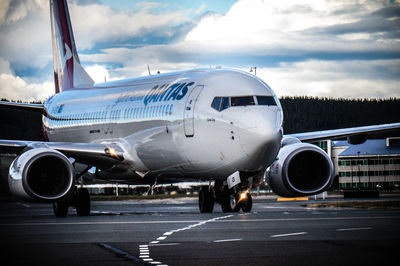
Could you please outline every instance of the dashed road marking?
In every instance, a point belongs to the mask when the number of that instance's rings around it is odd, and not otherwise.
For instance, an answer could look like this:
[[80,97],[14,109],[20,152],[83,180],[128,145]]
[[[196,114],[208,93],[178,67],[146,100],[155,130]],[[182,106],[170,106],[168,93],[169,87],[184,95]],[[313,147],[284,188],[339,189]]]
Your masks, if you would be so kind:
[[240,241],[243,239],[224,239],[222,240],[214,240],[213,242],[217,243],[226,242]]
[[373,228],[371,227],[360,227],[358,228],[346,228],[336,229],[336,231],[352,231],[365,230],[369,230]]
[[294,236],[307,234],[307,232],[297,232],[295,233],[279,234],[275,235],[271,235],[272,238],[281,237]]
[[[158,265],[162,264],[161,262],[157,261],[150,257],[150,252],[149,247],[151,246],[172,245],[179,245],[179,243],[171,243],[159,244],[161,240],[162,241],[163,241],[173,234],[179,232],[192,229],[199,226],[206,224],[206,223],[220,221],[218,220],[229,218],[234,216],[232,215],[228,215],[226,216],[218,217],[210,219],[205,221],[201,221],[191,225],[163,233],[163,235],[145,245],[139,245],[139,250],[140,254],[139,258],[148,263]],[[238,239],[232,240],[232,239],[229,241],[239,241]],[[223,241],[225,240],[221,240],[221,242]],[[228,241],[230,240],[226,240],[224,241]]]

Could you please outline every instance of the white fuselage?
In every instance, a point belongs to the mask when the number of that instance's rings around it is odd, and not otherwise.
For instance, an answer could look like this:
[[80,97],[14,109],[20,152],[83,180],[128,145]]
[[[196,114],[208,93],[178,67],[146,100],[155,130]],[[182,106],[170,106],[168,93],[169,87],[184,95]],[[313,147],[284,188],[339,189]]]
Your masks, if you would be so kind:
[[[241,71],[218,69],[198,69],[184,72],[158,75],[128,80],[97,84],[91,89],[68,90],[55,95],[45,102],[44,129],[50,141],[57,142],[115,143],[121,146],[125,153],[125,164],[129,166],[133,172],[148,173],[159,178],[168,177],[203,179],[225,178],[236,171],[251,172],[264,171],[275,159],[281,144],[283,118],[282,109],[277,98],[271,88],[261,80],[254,76]],[[267,96],[274,99],[275,105],[240,105],[218,110],[211,106],[216,97],[228,99],[239,96]]]

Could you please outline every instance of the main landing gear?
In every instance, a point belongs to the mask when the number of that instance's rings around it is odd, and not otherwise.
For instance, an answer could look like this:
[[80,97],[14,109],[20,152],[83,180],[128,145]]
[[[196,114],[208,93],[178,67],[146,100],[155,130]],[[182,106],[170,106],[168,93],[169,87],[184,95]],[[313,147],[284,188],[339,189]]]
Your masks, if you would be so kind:
[[248,191],[248,189],[244,189],[239,186],[234,187],[230,189],[225,184],[225,186],[220,182],[216,181],[214,187],[210,186],[204,186],[200,188],[199,195],[199,209],[201,213],[212,213],[214,206],[214,201],[220,204],[223,212],[239,212],[241,208],[243,212],[250,212],[252,208],[252,199],[251,195]]
[[66,217],[68,213],[68,209],[70,205],[71,206],[75,208],[78,216],[88,216],[90,213],[90,198],[88,190],[85,188],[77,188],[73,193],[68,199],[61,200],[53,203],[53,210],[56,217]]

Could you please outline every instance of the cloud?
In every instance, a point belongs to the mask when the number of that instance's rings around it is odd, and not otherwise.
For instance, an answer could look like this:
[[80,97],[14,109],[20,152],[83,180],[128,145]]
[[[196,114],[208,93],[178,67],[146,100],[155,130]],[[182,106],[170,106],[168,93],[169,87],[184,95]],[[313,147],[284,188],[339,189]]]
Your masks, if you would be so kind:
[[[307,95],[355,97],[379,97],[400,96],[399,60],[400,54],[400,1],[374,0],[335,1],[325,0],[318,1],[310,0],[299,1],[291,0],[238,0],[224,15],[205,11],[208,7],[203,3],[187,8],[170,9],[164,2],[142,2],[125,9],[116,9],[101,5],[99,1],[75,1],[69,1],[71,17],[81,61],[97,82],[120,78],[147,75],[147,63],[154,74],[159,69],[162,73],[196,67],[221,66],[241,68],[247,71],[250,66],[257,66],[258,74],[275,87],[280,95]],[[50,81],[50,74],[43,76],[52,61],[48,4],[47,0],[24,1],[1,1],[0,8],[0,73],[8,75],[3,77],[2,82],[10,80],[16,84],[22,80],[26,86],[33,84],[39,85]],[[194,20],[192,16],[197,12],[202,15]],[[32,79],[33,73],[41,75]]]
[[205,3],[202,3],[195,12],[197,15],[198,15],[204,12],[207,6]]
[[95,65],[89,66],[85,68],[86,71],[89,75],[94,81],[95,83],[99,83],[107,81],[111,80],[110,79],[109,73],[107,69],[103,66],[96,64]]
[[146,8],[139,11],[129,12],[118,11],[106,6],[94,4],[84,6],[70,5],[70,11],[73,28],[78,29],[74,33],[76,37],[78,49],[91,49],[96,42],[119,41],[136,36],[142,36],[151,33],[157,36],[170,36],[174,33],[169,29],[177,25],[188,21],[188,17],[184,11],[177,11],[159,14],[152,13],[152,9],[156,6],[154,3],[146,3]]
[[54,93],[54,82],[44,82],[40,83],[34,82],[30,82],[12,74],[0,73],[0,94],[2,98],[6,98],[10,100],[26,100],[24,101],[40,100],[42,101],[50,96]]
[[393,60],[348,61],[344,64],[336,61],[326,61],[312,60],[303,62],[289,63],[284,63],[280,67],[270,68],[263,68],[257,69],[258,76],[267,82],[276,92],[278,96],[297,96],[295,95],[343,98],[363,98],[368,97],[377,98],[400,97],[400,83],[398,79],[400,72],[400,58]]

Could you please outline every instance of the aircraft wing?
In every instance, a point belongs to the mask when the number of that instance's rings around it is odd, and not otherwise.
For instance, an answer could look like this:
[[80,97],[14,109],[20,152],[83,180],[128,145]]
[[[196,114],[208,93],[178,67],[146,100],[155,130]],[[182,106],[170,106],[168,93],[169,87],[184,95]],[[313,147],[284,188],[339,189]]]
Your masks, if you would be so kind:
[[284,137],[294,137],[302,141],[307,142],[314,142],[322,140],[343,138],[348,137],[359,135],[367,135],[371,134],[378,133],[393,131],[400,131],[400,123],[393,123],[389,124],[376,125],[359,127],[339,129],[320,131],[302,133],[288,134]]
[[47,148],[59,151],[69,158],[72,157],[78,162],[94,166],[98,166],[102,168],[112,166],[121,163],[124,159],[124,150],[117,144],[113,143],[109,144],[87,143],[50,142],[26,141],[4,140],[0,140],[0,153],[9,153],[20,154],[24,149],[37,148]]
[[0,105],[12,108],[22,109],[39,112],[43,112],[44,108],[44,105],[42,104],[21,103],[12,102],[0,101]]

